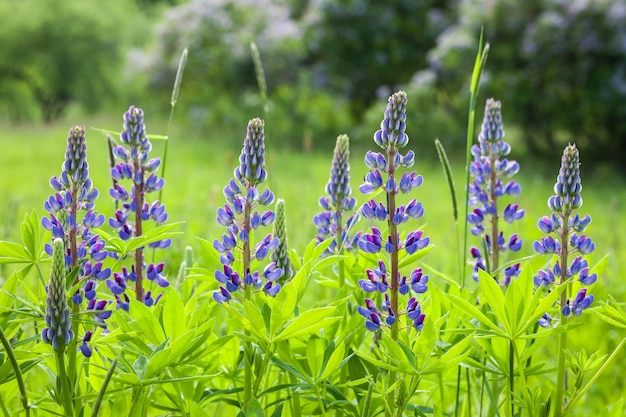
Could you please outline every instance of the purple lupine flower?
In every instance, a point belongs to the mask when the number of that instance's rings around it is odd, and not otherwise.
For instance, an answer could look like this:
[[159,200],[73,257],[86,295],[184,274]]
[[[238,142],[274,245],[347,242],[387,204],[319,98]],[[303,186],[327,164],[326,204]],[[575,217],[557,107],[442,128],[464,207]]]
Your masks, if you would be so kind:
[[[592,220],[588,214],[582,217],[576,212],[582,206],[579,152],[575,145],[571,144],[564,149],[560,170],[554,189],[555,194],[548,199],[548,204],[553,213],[549,216],[543,216],[538,223],[538,229],[547,235],[534,243],[535,251],[541,254],[555,254],[564,264],[557,260],[552,267],[539,270],[534,278],[535,284],[549,287],[556,284],[561,285],[570,280],[577,278],[581,286],[587,286],[596,282],[597,274],[590,272],[588,262],[583,257],[594,251],[595,245],[591,238],[583,233]],[[593,295],[587,293],[587,288],[582,287],[577,293],[573,300],[567,299],[567,292],[563,291],[560,302],[562,321],[565,322],[570,315],[579,316],[594,300]],[[570,254],[579,254],[570,262],[568,258]],[[542,326],[548,323],[539,321]]]
[[[218,290],[213,293],[213,299],[219,303],[225,303],[233,299],[233,294],[240,289],[260,290],[271,296],[277,295],[281,287],[278,281],[285,273],[290,273],[289,265],[285,264],[286,249],[272,258],[272,262],[265,268],[262,274],[257,271],[251,271],[250,266],[252,260],[262,261],[275,250],[280,250],[282,242],[279,238],[268,234],[255,245],[251,241],[250,230],[272,225],[277,218],[273,210],[266,210],[261,213],[255,211],[258,207],[272,204],[275,196],[267,187],[263,192],[259,192],[259,187],[267,178],[265,164],[264,120],[257,118],[249,121],[246,135],[239,160],[240,164],[234,171],[234,178],[230,180],[223,191],[227,201],[223,208],[218,209],[217,216],[218,223],[227,228],[226,233],[212,243],[214,248],[221,253],[220,258],[223,265],[223,273],[220,269],[215,272],[215,278],[221,284]],[[241,270],[235,270],[233,265],[241,265]],[[240,259],[235,259],[235,254],[242,254]],[[278,219],[284,223],[284,212],[283,217]]]
[[[73,126],[69,131],[61,176],[53,176],[49,183],[55,193],[44,202],[44,208],[50,215],[42,218],[42,226],[51,232],[54,238],[63,240],[63,255],[66,270],[64,274],[72,270],[77,271],[74,280],[69,286],[77,288],[71,297],[72,311],[78,314],[84,299],[89,300],[95,299],[97,286],[94,280],[103,280],[111,276],[111,269],[104,266],[103,262],[110,254],[106,249],[105,241],[91,232],[91,229],[101,227],[104,223],[106,218],[95,210],[95,202],[99,194],[89,176],[89,166],[87,160],[87,150],[84,126]],[[52,256],[54,251],[51,244],[45,244],[45,252]]]
[[365,219],[386,222],[386,228],[389,232],[385,236],[377,226],[371,228],[372,233],[363,233],[358,241],[358,246],[363,252],[381,255],[376,268],[366,270],[367,279],[359,279],[359,285],[362,290],[369,293],[383,293],[383,301],[379,310],[371,299],[366,299],[366,307],[360,307],[358,311],[366,320],[366,328],[371,331],[377,331],[382,327],[392,328],[392,337],[397,337],[397,327],[404,316],[414,329],[421,331],[425,317],[415,297],[409,300],[406,311],[400,311],[398,304],[399,296],[408,295],[411,291],[418,294],[424,293],[427,289],[428,276],[423,274],[421,268],[414,269],[408,276],[400,274],[397,255],[402,251],[408,255],[412,255],[425,248],[431,243],[422,230],[409,231],[403,241],[397,228],[423,216],[424,210],[422,203],[413,198],[408,204],[397,204],[396,196],[400,193],[407,194],[422,185],[423,178],[415,172],[400,172],[399,169],[413,167],[415,155],[412,150],[403,155],[399,151],[408,144],[409,136],[405,133],[407,96],[403,91],[390,96],[380,129],[374,134],[374,141],[384,152],[368,151],[365,157],[365,163],[370,170],[359,190],[365,194],[372,194],[381,189],[385,194],[384,202],[369,200],[361,208],[360,212]]
[[49,283],[47,289],[45,322],[47,327],[42,332],[42,338],[44,342],[51,344],[54,350],[62,353],[74,337],[69,309],[67,304],[66,285],[65,247],[62,239],[56,238],[53,243],[53,257]]
[[[471,151],[474,158],[470,165],[470,173],[473,178],[469,186],[469,205],[475,207],[468,215],[467,221],[471,226],[470,231],[473,235],[482,237],[483,245],[487,253],[483,255],[478,248],[472,248],[472,257],[474,261],[472,278],[478,280],[478,269],[486,270],[488,264],[490,274],[494,275],[494,279],[499,280],[493,272],[499,269],[500,263],[500,253],[508,250],[515,252],[520,251],[523,243],[517,234],[513,234],[507,241],[500,229],[500,219],[512,223],[522,218],[526,212],[517,204],[511,203],[502,208],[498,206],[498,198],[506,196],[512,196],[520,194],[521,188],[515,181],[511,180],[505,183],[505,178],[510,178],[518,172],[519,166],[517,162],[509,160],[505,157],[511,150],[510,145],[503,140],[504,134],[501,112],[501,103],[490,98],[486,103],[482,128],[478,138],[478,144],[473,145]],[[503,282],[506,286],[510,279],[519,275],[519,268],[506,268]],[[485,257],[489,262],[485,263]]]
[[[159,158],[149,158],[152,144],[146,135],[143,110],[132,105],[124,115],[123,129],[120,135],[121,145],[114,146],[113,153],[116,165],[110,171],[114,184],[109,193],[112,198],[117,201],[120,207],[109,220],[109,225],[118,231],[118,235],[123,241],[142,235],[146,221],[152,221],[158,225],[167,221],[168,215],[165,206],[158,201],[148,202],[148,195],[161,190],[166,182],[156,174],[161,162]],[[154,305],[154,300],[146,295],[144,287],[144,277],[159,287],[167,287],[169,284],[163,272],[164,264],[146,264],[142,246],[135,251],[131,275],[126,268],[124,266],[121,273],[114,274],[114,280],[107,281],[107,285],[115,295],[118,302],[118,308],[127,308],[128,304],[122,295],[127,288],[134,288],[136,299],[147,304]],[[171,245],[170,238],[150,243],[149,247],[153,249],[165,249]],[[128,188],[121,184],[122,181],[129,181]],[[131,280],[135,285],[128,285]]]
[[316,239],[318,244],[330,237],[336,237],[323,254],[327,255],[339,253],[344,248],[349,251],[356,248],[356,241],[360,234],[354,234],[351,229],[358,218],[358,214],[354,213],[346,219],[346,215],[356,207],[356,198],[351,197],[349,153],[349,137],[345,135],[339,135],[336,140],[329,180],[325,188],[327,195],[320,198],[319,205],[325,210],[313,218],[313,222],[316,226],[318,233]]

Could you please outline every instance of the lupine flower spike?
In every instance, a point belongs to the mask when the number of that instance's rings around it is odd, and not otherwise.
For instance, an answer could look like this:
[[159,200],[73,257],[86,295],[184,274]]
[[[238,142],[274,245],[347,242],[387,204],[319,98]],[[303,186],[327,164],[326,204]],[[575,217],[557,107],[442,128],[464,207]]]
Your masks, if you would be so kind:
[[66,286],[66,278],[67,270],[65,266],[65,259],[66,253],[63,239],[59,238],[55,238],[53,244],[53,257],[50,278],[47,290],[45,322],[47,327],[42,331],[42,338],[44,342],[51,344],[54,350],[58,352],[63,352],[66,346],[71,342],[74,337],[70,313],[67,303]]
[[[161,162],[159,158],[148,158],[152,145],[145,131],[144,114],[142,109],[131,106],[124,115],[123,130],[120,135],[121,144],[114,147],[113,152],[116,165],[110,170],[115,184],[110,190],[110,196],[122,205],[109,220],[109,225],[118,230],[119,237],[124,240],[143,235],[145,222],[151,220],[158,225],[166,221],[168,217],[165,206],[157,200],[151,203],[147,202],[148,194],[161,190],[166,182],[156,174]],[[134,285],[136,299],[150,306],[157,302],[160,295],[154,300],[151,291],[144,291],[144,279],[146,278],[158,287],[167,287],[169,283],[163,273],[164,263],[152,264],[145,263],[144,247],[135,250],[133,265],[113,274],[113,279],[107,281],[107,285],[113,293],[117,302],[117,308],[128,309],[128,297],[125,293],[126,287]],[[164,239],[148,245],[154,249],[165,249],[171,245],[171,239]],[[123,181],[131,181],[130,189],[124,188]]]
[[[96,297],[97,283],[110,277],[111,269],[103,266],[103,262],[109,254],[105,249],[105,241],[91,232],[90,228],[98,228],[104,224],[106,218],[95,210],[95,202],[99,194],[90,179],[84,126],[73,126],[69,131],[66,150],[61,175],[51,177],[50,184],[55,193],[44,202],[44,208],[50,215],[41,219],[43,227],[52,232],[53,239],[61,239],[64,245],[65,268],[69,271],[78,269],[78,273],[72,285],[78,288],[71,296],[73,312],[78,313],[84,299],[91,303],[108,303],[104,301],[98,301]],[[45,251],[53,257],[53,245],[45,244]],[[100,323],[105,326],[103,318]],[[74,331],[78,330],[76,325]]]
[[380,293],[379,297],[383,301],[378,305],[373,299],[365,298],[365,307],[359,307],[358,311],[366,320],[366,328],[371,331],[376,331],[383,327],[390,327],[392,339],[397,339],[400,318],[404,314],[411,327],[419,331],[423,326],[425,315],[416,297],[410,297],[403,309],[399,309],[399,296],[412,293],[421,294],[427,290],[428,275],[424,275],[421,268],[414,269],[408,276],[402,276],[398,265],[399,253],[404,250],[409,256],[427,247],[430,241],[421,230],[410,231],[402,241],[397,227],[413,219],[418,219],[425,213],[422,203],[414,199],[405,205],[396,205],[396,195],[401,192],[405,194],[420,186],[424,179],[415,172],[399,174],[398,169],[411,167],[414,163],[414,151],[409,151],[403,155],[399,151],[409,143],[405,128],[407,95],[403,92],[397,92],[390,97],[380,129],[374,134],[374,141],[382,149],[383,153],[368,151],[365,158],[365,163],[370,169],[360,190],[365,194],[370,194],[379,189],[386,193],[386,204],[370,200],[362,206],[361,213],[364,218],[386,222],[386,228],[390,233],[384,236],[378,228],[372,226],[372,233],[362,235],[358,242],[359,248],[363,251],[376,254],[382,252],[377,266],[367,271],[367,278],[359,281],[359,285],[366,293]]
[[313,221],[318,231],[316,239],[318,244],[331,236],[336,238],[325,251],[325,255],[336,254],[344,248],[349,251],[356,247],[356,243],[360,236],[359,232],[350,237],[350,231],[358,219],[358,211],[346,219],[346,215],[356,207],[356,198],[351,196],[349,154],[349,139],[347,135],[339,135],[336,140],[329,180],[325,188],[327,195],[319,198],[319,204],[324,211],[314,217]]
[[277,267],[283,271],[283,275],[280,281],[285,282],[292,278],[294,272],[291,263],[289,256],[289,249],[287,236],[287,232],[285,208],[285,204],[284,200],[279,198],[276,203],[275,208],[276,217],[273,229],[273,236],[279,240],[279,244],[275,251],[270,256],[271,261],[275,262]]
[[[474,179],[469,186],[469,204],[474,208],[468,216],[472,234],[481,237],[482,243],[481,248],[472,247],[470,252],[474,262],[473,278],[478,280],[478,269],[483,269],[498,280],[497,271],[500,266],[500,253],[507,251],[516,252],[520,250],[523,242],[516,233],[506,239],[501,229],[501,219],[508,223],[512,223],[524,217],[524,210],[514,203],[509,203],[502,208],[501,198],[519,195],[522,187],[513,180],[506,181],[519,171],[519,164],[504,157],[511,151],[510,145],[503,140],[504,134],[501,112],[501,103],[489,98],[486,103],[484,117],[478,141],[471,149],[474,159],[470,166],[470,173]],[[518,276],[521,264],[517,263],[504,269],[503,284],[508,284],[511,278]]]
[[[534,276],[534,281],[537,286],[543,286],[547,288],[577,279],[582,287],[571,300],[567,298],[567,291],[563,291],[561,301],[561,309],[562,319],[571,316],[578,316],[591,305],[594,299],[593,295],[588,294],[586,286],[593,284],[597,279],[597,274],[590,273],[588,261],[583,258],[594,251],[595,245],[591,238],[584,233],[592,218],[587,214],[581,217],[576,211],[582,206],[579,153],[575,145],[568,145],[563,153],[561,166],[554,189],[555,194],[549,198],[548,205],[552,211],[552,215],[542,217],[538,222],[538,227],[546,236],[535,242],[533,246],[537,253],[554,255],[559,259],[549,268],[541,270]],[[550,325],[552,318],[546,313],[539,323],[546,328]],[[571,255],[576,255],[570,263]]]
[[[220,284],[219,289],[212,295],[218,303],[228,302],[239,289],[244,289],[246,299],[253,290],[263,290],[267,295],[274,296],[280,291],[281,286],[277,281],[283,276],[283,270],[276,261],[270,262],[261,273],[250,269],[252,259],[262,261],[273,251],[279,247],[279,239],[269,234],[252,247],[251,232],[263,226],[272,226],[276,216],[272,210],[267,210],[261,213],[255,211],[258,207],[271,205],[274,200],[274,194],[267,188],[261,193],[257,187],[267,179],[265,163],[264,123],[262,119],[256,118],[249,121],[242,151],[239,159],[240,165],[234,170],[234,178],[223,188],[227,203],[223,208],[219,208],[217,214],[217,222],[226,228],[226,233],[214,241],[213,246],[221,255],[223,269],[215,271],[215,276]],[[241,262],[242,269],[233,267],[235,261]],[[235,253],[242,255],[240,259],[235,259]]]

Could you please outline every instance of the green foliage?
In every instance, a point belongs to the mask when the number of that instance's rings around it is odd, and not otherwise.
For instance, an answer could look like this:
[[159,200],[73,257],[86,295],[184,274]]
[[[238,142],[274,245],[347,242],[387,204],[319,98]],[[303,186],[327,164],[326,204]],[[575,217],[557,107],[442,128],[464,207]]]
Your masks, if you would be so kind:
[[27,0],[1,2],[0,15],[7,17],[0,31],[0,91],[7,92],[6,99],[2,101],[2,111],[15,120],[24,120],[40,116],[48,122],[61,116],[70,103],[78,102],[90,110],[97,109],[114,96],[118,87],[118,76],[123,60],[123,41],[126,31],[126,23],[135,9],[120,1],[99,2],[94,0],[80,1]]
[[473,0],[463,0],[459,3],[458,20],[438,40],[437,46],[430,54],[431,65],[437,69],[437,84],[439,88],[452,94],[465,88],[465,74],[473,56],[473,37],[484,26],[486,41],[492,45],[488,67],[489,93],[507,103],[507,118],[525,128],[523,144],[533,156],[544,155],[555,156],[555,152],[568,142],[575,141],[589,163],[609,162],[621,167],[620,156],[626,151],[626,129],[622,121],[626,115],[622,102],[626,97],[626,52],[624,45],[626,11],[620,0],[566,2],[555,0],[539,0],[520,2],[512,0],[497,0],[477,8]]
[[330,89],[342,92],[351,99],[354,115],[357,115],[371,104],[377,96],[377,89],[382,88],[395,89],[399,84],[407,82],[417,70],[426,66],[426,53],[434,44],[435,38],[445,26],[447,1],[430,0],[426,1],[398,0],[372,3],[365,0],[352,0],[343,2],[323,1],[320,20],[308,28],[309,45],[311,58],[325,79]]

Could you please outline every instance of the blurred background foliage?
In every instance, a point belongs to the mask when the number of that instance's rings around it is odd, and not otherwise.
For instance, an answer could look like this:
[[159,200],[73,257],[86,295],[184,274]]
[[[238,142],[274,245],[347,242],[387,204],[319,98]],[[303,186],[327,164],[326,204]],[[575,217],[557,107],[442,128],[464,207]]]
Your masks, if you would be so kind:
[[[469,79],[481,26],[491,49],[480,95],[502,99],[507,132],[515,150],[535,159],[558,157],[565,142],[576,141],[587,165],[625,167],[621,160],[626,151],[626,3],[622,0],[388,0],[380,3],[363,0],[143,0],[127,1],[67,0],[4,0],[0,5],[0,117],[18,123],[52,121],[71,113],[116,112],[133,102],[167,117],[172,86],[182,49],[190,49],[175,120],[191,136],[239,144],[242,128],[249,118],[259,115],[267,118],[268,136],[285,148],[330,151],[339,133],[349,133],[355,146],[368,146],[389,93],[402,88],[408,92],[411,144],[423,153],[435,155],[432,139],[439,137],[452,155],[464,152]],[[253,40],[258,45],[268,85],[269,115],[264,113],[249,47]]]

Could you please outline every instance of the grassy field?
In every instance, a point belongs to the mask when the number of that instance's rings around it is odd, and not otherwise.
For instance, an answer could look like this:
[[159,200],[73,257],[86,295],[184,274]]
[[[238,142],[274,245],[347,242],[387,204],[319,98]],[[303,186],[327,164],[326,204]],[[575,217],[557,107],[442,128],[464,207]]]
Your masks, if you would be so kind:
[[[185,221],[182,235],[167,254],[170,271],[176,271],[186,245],[190,245],[199,253],[196,235],[212,241],[221,231],[215,220],[216,209],[224,204],[222,189],[232,175],[245,132],[245,121],[239,137],[224,138],[215,132],[174,131],[169,147],[164,198],[172,221]],[[41,214],[43,201],[50,194],[49,177],[60,174],[69,122],[49,125],[25,126],[0,125],[0,164],[2,171],[0,178],[0,240],[19,240],[19,224],[25,213],[35,209]],[[332,149],[320,150],[307,154],[282,151],[273,145],[269,125],[266,152],[269,186],[276,195],[286,201],[287,222],[290,245],[300,253],[316,234],[311,218],[320,210],[317,204],[328,178]],[[626,191],[623,180],[609,176],[590,178],[584,167],[585,155],[581,155],[584,203],[581,212],[591,214],[593,221],[587,232],[597,242],[593,262],[609,254],[608,266],[593,290],[597,300],[605,299],[609,293],[620,301],[626,300],[626,281],[624,277],[626,257],[625,219]],[[458,256],[462,249],[463,220],[454,223],[448,188],[441,168],[436,160],[421,161],[418,150],[414,170],[424,176],[424,184],[414,195],[423,202],[426,209],[424,229],[436,246],[424,260],[430,267],[456,280],[459,276]],[[521,256],[532,255],[532,242],[541,236],[536,226],[537,219],[548,213],[547,198],[551,195],[560,161],[556,160],[552,166],[546,167],[523,163],[517,179],[524,191],[517,202],[526,210],[526,217],[513,225],[525,242]],[[112,214],[113,204],[108,195],[109,184],[106,140],[102,134],[89,128],[121,129],[121,118],[98,117],[82,121],[87,126],[88,150],[91,176],[101,195],[96,208],[107,215]],[[580,339],[572,344],[593,351],[610,352],[623,335],[607,326],[594,315],[585,315],[588,325],[580,329]],[[623,396],[625,387],[623,380],[625,353],[614,368],[604,374],[589,396],[594,403],[588,408],[597,410]],[[366,168],[362,161],[371,138],[352,138],[351,160],[353,193],[362,204],[365,200],[358,190]],[[462,202],[463,165],[453,162],[458,195]],[[148,133],[164,133],[165,122],[151,122],[148,117]],[[430,139],[419,140],[416,133],[410,133],[413,148],[433,145]],[[153,141],[154,155],[162,154],[163,142]],[[432,273],[433,285],[444,287],[445,282]],[[540,266],[546,259],[532,259],[533,264]],[[360,229],[366,229],[367,225],[361,222]],[[514,231],[507,227],[505,234]],[[470,239],[470,245],[479,243]]]

